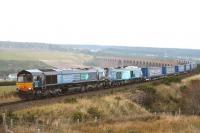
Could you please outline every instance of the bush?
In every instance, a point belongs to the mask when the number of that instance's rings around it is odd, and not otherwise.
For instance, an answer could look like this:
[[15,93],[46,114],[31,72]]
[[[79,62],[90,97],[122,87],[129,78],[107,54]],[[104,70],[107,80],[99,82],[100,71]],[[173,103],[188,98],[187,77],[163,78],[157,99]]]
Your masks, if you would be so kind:
[[110,94],[114,94],[114,90],[112,88],[110,91]]
[[16,85],[16,81],[2,81],[1,83],[0,81],[0,86],[11,86]]
[[143,86],[139,86],[139,90],[146,92],[145,93],[154,95],[156,92],[155,88],[153,86],[149,85],[141,85]]
[[183,112],[187,114],[195,114],[200,115],[200,80],[191,80],[190,84],[189,89],[188,89],[183,92],[182,107]]
[[19,119],[16,114],[15,115],[12,111],[8,111],[7,114],[6,114],[8,119],[18,120]]
[[182,93],[186,91],[188,88],[186,85],[184,85],[180,87],[180,90]]
[[36,116],[32,113],[28,111],[27,114],[23,114],[22,117],[23,120],[27,122],[31,122],[29,123],[35,122],[36,118]]
[[79,122],[84,121],[82,120],[86,117],[85,116],[82,112],[78,111],[76,113],[75,111],[72,115],[72,118],[74,122],[77,122],[79,119]]
[[162,82],[167,85],[169,85],[173,82],[176,82],[174,83],[179,82],[182,80],[177,76],[172,76],[174,77],[168,77],[164,78]]
[[78,100],[74,97],[68,97],[64,99],[64,103],[76,103],[77,101]]
[[147,108],[151,108],[151,107],[154,102],[156,98],[156,91],[154,87],[150,85],[142,85],[144,86],[139,86],[139,89],[140,91],[136,97],[137,97],[136,100],[136,102],[146,107]]
[[133,129],[129,130],[128,129],[127,133],[139,133],[137,130]]
[[195,71],[196,73],[200,73],[200,64],[197,64],[197,69]]
[[87,111],[88,114],[93,118],[97,117],[98,119],[102,117],[101,112],[99,111],[97,107],[90,107]]

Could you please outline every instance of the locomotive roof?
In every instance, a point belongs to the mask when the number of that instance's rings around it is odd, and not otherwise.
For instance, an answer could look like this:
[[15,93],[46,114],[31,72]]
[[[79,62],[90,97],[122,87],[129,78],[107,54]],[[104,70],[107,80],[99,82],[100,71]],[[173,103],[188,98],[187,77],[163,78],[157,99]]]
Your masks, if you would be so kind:
[[28,70],[23,70],[18,73],[18,74],[25,73],[29,73],[33,75],[40,75],[44,73],[46,75],[56,75],[58,72],[52,69],[30,69]]
[[43,72],[55,72],[55,70],[53,69],[37,69]]
[[23,70],[18,73],[18,76],[20,74],[24,74],[28,73],[34,75],[39,75],[43,73],[39,70],[37,69],[31,69],[29,70]]

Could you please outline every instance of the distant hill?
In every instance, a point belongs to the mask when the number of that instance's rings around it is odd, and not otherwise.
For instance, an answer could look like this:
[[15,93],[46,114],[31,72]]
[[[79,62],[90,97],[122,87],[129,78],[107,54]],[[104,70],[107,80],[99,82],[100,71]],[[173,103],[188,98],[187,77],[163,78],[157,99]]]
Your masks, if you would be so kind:
[[0,79],[2,78],[6,78],[8,74],[15,73],[18,71],[22,70],[23,69],[27,69],[42,68],[42,69],[47,68],[53,68],[53,67],[46,64],[40,61],[35,61],[19,60],[0,60]]
[[10,73],[14,73],[18,71],[23,69],[36,68],[47,68],[51,67],[60,68],[76,67],[95,66],[95,56],[108,56],[131,57],[135,56],[152,58],[165,59],[176,59],[178,58],[190,60],[200,61],[200,50],[186,49],[164,48],[135,47],[113,46],[86,45],[58,44],[54,44],[27,42],[18,42],[0,41],[0,78],[4,77]]
[[65,51],[75,52],[87,54],[95,56],[145,56],[157,58],[176,58],[193,59],[200,58],[200,50],[188,49],[168,48],[161,48],[141,47],[136,47],[116,46],[110,46],[90,45],[79,45],[65,44],[67,45],[61,44],[54,44],[40,43],[20,42],[16,42],[0,41],[0,49],[3,48],[15,49],[13,48],[22,49],[31,49],[36,50]]

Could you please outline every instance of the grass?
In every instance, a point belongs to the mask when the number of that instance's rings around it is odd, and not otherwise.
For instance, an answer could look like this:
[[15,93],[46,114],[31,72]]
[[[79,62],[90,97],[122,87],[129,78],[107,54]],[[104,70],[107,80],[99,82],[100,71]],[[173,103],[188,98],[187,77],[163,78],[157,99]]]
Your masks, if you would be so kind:
[[94,132],[97,133],[197,133],[200,129],[200,123],[199,125],[200,120],[199,117],[195,116],[188,117],[182,116],[178,117],[168,116],[163,116],[159,119],[152,119],[145,121],[135,119],[137,120],[135,120],[129,121],[131,120],[125,121],[121,121],[113,123],[101,123],[94,126],[94,125],[89,123],[85,124],[77,125],[73,126],[73,129],[81,132],[94,133]]
[[[142,115],[149,114],[146,110],[140,107],[134,103],[129,99],[126,98],[123,93],[120,101],[116,100],[116,93],[115,95],[103,96],[101,97],[95,96],[91,98],[87,98],[77,99],[76,102],[66,102],[66,100],[63,101],[63,103],[59,103],[51,105],[48,105],[40,107],[35,107],[28,109],[21,110],[14,113],[20,118],[23,119],[30,116],[34,116],[35,118],[39,117],[40,119],[44,119],[44,120],[49,118],[49,116],[53,117],[61,118],[63,117],[67,119],[67,118],[71,118],[73,116],[74,112],[79,112],[83,113],[83,115],[87,116],[86,121],[90,120],[90,116],[95,116],[96,114],[98,118],[102,118],[111,119],[115,118],[117,119],[135,116],[136,115]],[[117,94],[117,96],[118,96],[122,94]],[[29,114],[26,117],[25,114]]]
[[20,99],[17,95],[16,90],[16,86],[0,86],[0,103],[4,103],[9,102],[20,100]]
[[0,71],[0,76],[4,76],[9,74],[11,73],[15,73],[23,69],[48,68],[52,68],[54,67],[59,68],[78,67],[82,67],[84,66],[84,62],[90,61],[93,57],[91,56],[79,53],[66,52],[50,51],[40,51],[26,50],[28,51],[22,50],[5,50],[0,52],[0,66],[1,64]]
[[168,77],[164,78],[162,82],[167,85],[170,85],[172,83],[177,83],[181,81],[180,77],[176,76],[172,76],[174,77]]
[[0,86],[0,98],[3,98],[8,97],[9,98],[11,96],[15,95],[16,91],[16,86]]
[[74,97],[68,97],[64,99],[64,103],[76,103],[77,101],[78,100]]
[[52,67],[40,61],[32,60],[34,61],[26,60],[0,60],[1,67],[0,68],[0,76],[3,75],[7,75],[11,73],[15,73],[21,70],[26,69],[41,68],[52,68]]
[[0,86],[11,86],[16,85],[16,81],[0,81]]
[[15,133],[36,132],[38,127],[40,128],[42,132],[79,133],[124,133],[191,133],[195,133],[199,132],[200,128],[200,116],[196,116],[192,115],[188,116],[180,115],[171,116],[173,115],[160,114],[156,115],[143,107],[138,105],[132,100],[132,96],[135,92],[140,91],[144,91],[145,93],[157,96],[154,102],[151,106],[156,110],[153,111],[159,111],[170,112],[174,115],[172,111],[178,111],[179,107],[179,100],[182,99],[182,91],[186,89],[189,84],[195,79],[199,77],[197,76],[193,77],[187,78],[177,83],[174,82],[169,85],[164,84],[153,86],[152,85],[146,86],[140,86],[138,90],[134,90],[114,91],[111,93],[106,95],[98,96],[76,98],[72,97],[68,97],[61,102],[55,104],[29,108],[9,113],[10,114],[8,119],[13,118],[16,123],[14,128],[12,129]]
[[26,50],[28,51],[22,50],[8,50],[4,51],[1,51],[0,54],[0,60],[67,60],[65,59],[72,60],[76,60],[81,59],[83,60],[88,58],[91,56],[87,56],[83,54],[67,52],[50,51],[40,51]]
[[[123,120],[111,122],[107,122],[105,121],[96,123],[92,122],[82,122],[78,124],[70,124],[59,120],[55,121],[52,123],[50,128],[42,127],[40,127],[41,131],[45,133],[51,132],[68,133],[86,133],[84,132],[91,133],[198,133],[200,129],[200,117],[198,116],[178,116],[162,115],[158,118],[154,117],[141,117],[144,119],[138,118],[130,120]],[[17,126],[12,130],[16,133],[33,133],[37,131],[37,128],[33,126],[23,126],[19,125],[21,126]]]
[[86,62],[92,59],[92,56],[82,54],[78,53],[65,52],[39,51],[1,51],[0,54],[0,78],[5,78],[8,74],[12,73],[16,73],[19,71],[29,69],[36,69],[42,68],[40,69],[51,68],[60,68],[79,67],[84,67],[84,62]]

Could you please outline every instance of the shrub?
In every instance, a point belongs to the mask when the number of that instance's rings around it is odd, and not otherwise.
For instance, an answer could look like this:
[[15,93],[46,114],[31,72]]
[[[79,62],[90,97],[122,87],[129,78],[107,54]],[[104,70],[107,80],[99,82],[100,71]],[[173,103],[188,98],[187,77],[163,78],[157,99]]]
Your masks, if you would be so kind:
[[115,99],[117,102],[117,104],[118,106],[121,99],[121,97],[120,96],[116,96]]
[[190,114],[195,114],[200,115],[200,80],[191,80],[191,82],[189,88],[190,89],[185,90],[183,93],[182,106],[182,110],[185,112],[183,113]]
[[111,129],[107,129],[106,133],[113,133],[115,132]]
[[12,111],[8,111],[7,114],[6,114],[8,119],[18,120],[19,119],[16,114],[15,115]]
[[74,97],[68,97],[64,99],[64,103],[76,103],[77,101],[78,100]]
[[139,86],[139,90],[146,92],[145,93],[154,95],[156,92],[155,88],[153,86],[149,85],[141,85],[143,86]]
[[156,90],[153,86],[149,85],[141,85],[143,86],[139,86],[139,90],[140,90],[135,97],[136,97],[135,100],[138,104],[142,105],[147,108],[149,108],[147,109],[151,108],[156,99],[157,96],[156,91]]
[[127,133],[139,133],[137,130],[133,129],[129,130],[128,129]]
[[186,85],[184,85],[180,87],[180,90],[182,93],[186,91],[188,88]]
[[0,86],[11,86],[16,85],[16,81],[2,81],[1,83],[0,81]]
[[102,115],[100,111],[99,111],[97,107],[90,107],[89,109],[88,107],[87,113],[93,118],[97,117],[98,119],[102,117]]
[[83,121],[83,120],[85,116],[82,112],[78,111],[76,113],[75,111],[72,115],[72,118],[74,122],[77,122],[79,119],[80,122]]
[[116,96],[115,98],[118,102],[119,100],[120,102],[121,98],[120,96]]
[[113,94],[114,92],[114,90],[112,88],[110,91],[110,94]]
[[31,123],[35,121],[36,120],[36,116],[28,111],[27,114],[23,114],[22,117],[23,120]]
[[182,80],[177,76],[172,76],[174,77],[168,77],[164,78],[162,82],[167,85],[169,85],[173,82],[176,82],[174,83],[179,82]]
[[0,115],[0,124],[4,123],[3,122],[3,117],[4,116]]

